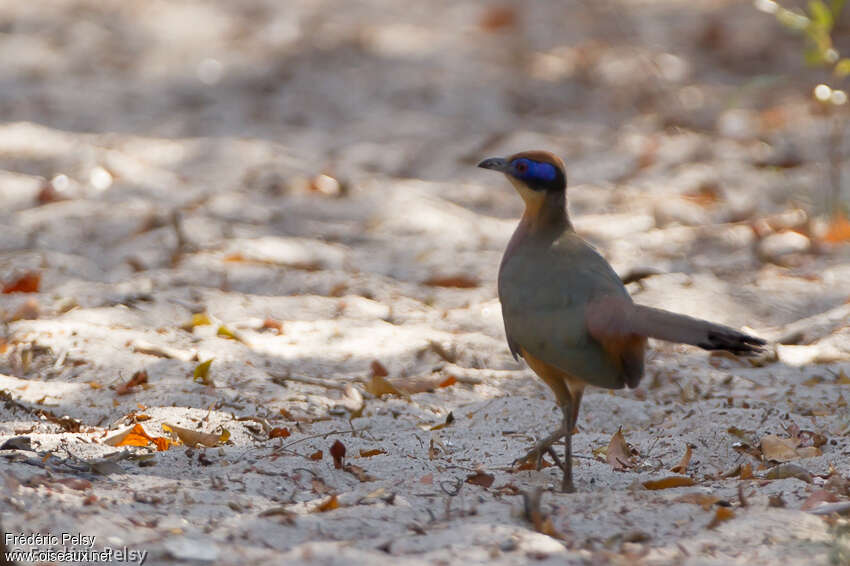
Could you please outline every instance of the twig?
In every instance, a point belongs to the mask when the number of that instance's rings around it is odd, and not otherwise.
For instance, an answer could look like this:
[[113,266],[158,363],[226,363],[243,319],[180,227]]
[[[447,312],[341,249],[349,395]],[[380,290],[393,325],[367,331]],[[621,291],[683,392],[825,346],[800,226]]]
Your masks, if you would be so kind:
[[350,430],[339,430],[306,436],[290,442],[275,449],[275,453],[280,450],[285,450],[294,445],[310,439],[320,438],[324,438],[328,436],[334,435],[355,434],[367,430],[366,428],[360,429],[352,429]]
[[774,342],[781,344],[810,344],[822,337],[831,334],[838,325],[845,323],[850,317],[850,304],[844,304],[824,312],[801,319],[777,329],[767,330],[762,334],[768,338],[773,338]]
[[285,387],[287,381],[291,381],[311,385],[344,391],[349,384],[342,384],[332,381],[318,378],[288,374],[278,374],[270,372],[266,373],[272,378],[272,382]]
[[182,350],[163,345],[159,345],[141,340],[136,340],[133,344],[133,351],[139,353],[174,359],[186,362],[196,360],[198,352]]
[[836,503],[821,505],[809,511],[811,514],[820,515],[829,515],[833,513],[841,514],[842,515],[850,512],[850,501],[845,501]]
[[453,364],[448,364],[441,369],[442,372],[454,376],[458,382],[472,385],[481,384],[494,378],[503,377],[508,377],[516,374],[517,372],[513,370],[498,370],[486,369],[466,368]]

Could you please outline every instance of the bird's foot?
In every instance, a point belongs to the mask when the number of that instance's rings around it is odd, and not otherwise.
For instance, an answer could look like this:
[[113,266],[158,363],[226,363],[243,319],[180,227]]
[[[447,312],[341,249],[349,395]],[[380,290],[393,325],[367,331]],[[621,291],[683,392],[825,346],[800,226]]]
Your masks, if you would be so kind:
[[542,467],[543,454],[550,454],[553,458],[557,466],[563,470],[565,465],[555,453],[551,446],[565,436],[565,430],[562,428],[557,430],[538,442],[523,456],[517,459],[513,463],[513,467],[518,467],[524,464],[533,463],[536,470],[540,470]]

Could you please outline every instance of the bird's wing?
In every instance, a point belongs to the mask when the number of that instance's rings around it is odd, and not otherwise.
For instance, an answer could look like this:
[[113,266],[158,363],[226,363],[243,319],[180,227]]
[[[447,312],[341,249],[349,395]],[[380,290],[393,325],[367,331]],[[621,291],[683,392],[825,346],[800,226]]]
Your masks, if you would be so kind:
[[[553,244],[543,246],[530,244],[519,246],[503,265],[499,279],[499,288],[506,331],[512,351],[519,351],[520,346],[536,358],[561,369],[574,377],[600,387],[619,388],[626,384],[620,350],[630,345],[614,334],[597,337],[590,334],[587,323],[587,310],[594,302],[606,297],[615,298],[624,305],[631,305],[631,300],[620,279],[603,257],[573,232],[567,232]],[[642,343],[640,353],[640,367],[633,370],[642,373]]]

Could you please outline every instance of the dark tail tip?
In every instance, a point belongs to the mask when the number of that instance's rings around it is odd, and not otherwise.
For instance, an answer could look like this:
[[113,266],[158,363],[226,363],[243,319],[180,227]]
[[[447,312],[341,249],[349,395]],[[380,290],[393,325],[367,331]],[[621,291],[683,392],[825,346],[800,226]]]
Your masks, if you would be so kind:
[[725,331],[721,332],[713,331],[709,331],[708,336],[708,341],[703,343],[698,344],[698,347],[708,350],[725,350],[733,353],[737,355],[755,355],[761,353],[766,342],[765,340],[739,332],[733,331]]

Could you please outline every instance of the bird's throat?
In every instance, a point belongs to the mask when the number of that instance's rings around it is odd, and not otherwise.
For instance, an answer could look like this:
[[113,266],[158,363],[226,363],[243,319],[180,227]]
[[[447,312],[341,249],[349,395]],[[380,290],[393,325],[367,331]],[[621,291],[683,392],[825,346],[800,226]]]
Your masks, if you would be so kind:
[[521,222],[529,233],[555,232],[559,233],[572,228],[567,212],[565,191],[533,191],[524,187],[520,192],[526,206]]

